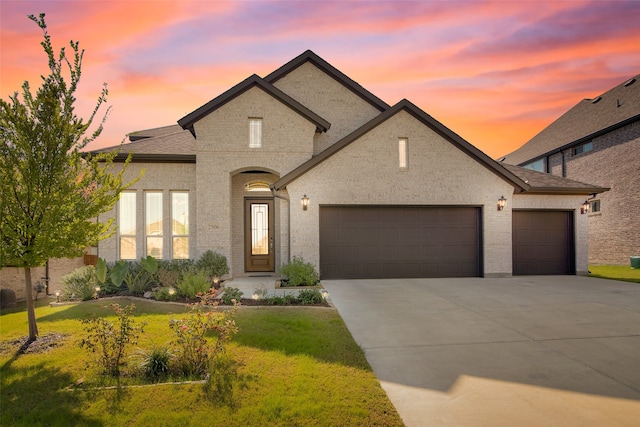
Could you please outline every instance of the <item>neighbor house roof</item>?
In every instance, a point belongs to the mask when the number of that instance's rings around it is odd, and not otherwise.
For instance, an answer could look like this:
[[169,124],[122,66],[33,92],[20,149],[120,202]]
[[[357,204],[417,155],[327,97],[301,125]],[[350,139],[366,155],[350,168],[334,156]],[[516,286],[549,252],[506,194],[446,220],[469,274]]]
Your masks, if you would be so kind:
[[325,132],[330,128],[331,124],[327,121],[282,91],[255,74],[248,78],[179,120],[178,123],[182,128],[190,130],[195,135],[193,126],[196,122],[253,87],[258,87],[272,96],[316,125],[317,131],[321,132]]
[[633,122],[640,120],[640,74],[592,99],[585,99],[568,111],[517,150],[503,157],[502,162],[517,165],[521,165],[586,142],[596,137]]
[[272,84],[284,77],[305,63],[309,62],[316,66],[337,81],[380,111],[384,111],[391,106],[367,90],[359,84],[334,67],[316,54],[312,50],[307,50],[300,55],[266,76],[264,80]]
[[296,179],[335,154],[356,140],[401,111],[406,111],[434,131],[487,168],[514,186],[517,192],[525,191],[530,187],[517,176],[492,159],[435,119],[407,100],[403,99],[395,105],[377,116],[365,124],[326,149],[281,178],[272,185],[273,190],[280,190]]
[[586,195],[596,193],[601,193],[609,190],[609,188],[592,185],[576,181],[550,174],[536,171],[519,166],[505,164],[501,165],[525,182],[530,188],[525,192],[529,194],[535,193],[538,194],[574,194],[578,195],[582,194]]

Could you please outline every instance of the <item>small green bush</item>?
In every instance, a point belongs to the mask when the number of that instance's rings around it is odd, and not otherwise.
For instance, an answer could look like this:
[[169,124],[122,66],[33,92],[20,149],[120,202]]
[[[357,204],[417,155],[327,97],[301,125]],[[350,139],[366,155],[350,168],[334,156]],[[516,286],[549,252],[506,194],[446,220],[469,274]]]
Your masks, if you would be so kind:
[[239,302],[243,295],[244,295],[242,291],[241,292],[238,288],[230,287],[225,287],[224,292],[221,298],[222,302],[229,305],[233,304],[233,299],[237,302]]
[[71,273],[62,277],[61,282],[63,286],[63,299],[69,299],[78,298],[84,301],[92,299],[95,294],[95,290],[97,283],[95,272],[95,268],[92,266],[86,266],[76,269]]
[[[159,301],[176,301],[178,297],[178,292],[174,289],[176,288],[167,287],[163,287],[154,291],[154,298]],[[173,293],[171,292],[173,289]]]
[[289,294],[285,294],[282,296],[272,295],[264,299],[266,305],[292,305],[298,303],[298,298],[293,295]]
[[177,284],[182,278],[183,274],[193,268],[194,264],[193,260],[189,259],[177,259],[173,260],[158,260],[158,269],[157,273],[159,282],[162,286],[175,288]]
[[205,273],[209,280],[211,280],[215,277],[221,278],[225,275],[229,273],[229,269],[226,257],[210,250],[204,252],[195,264],[196,269]]
[[299,303],[305,305],[317,304],[323,302],[323,298],[321,292],[317,289],[304,289],[299,291],[297,298]]
[[166,345],[157,345],[153,344],[151,349],[148,350],[140,349],[136,355],[139,360],[139,365],[145,376],[150,379],[157,381],[167,376],[170,372],[170,366],[173,356],[171,349]]
[[204,293],[208,292],[211,287],[211,283],[203,272],[197,272],[191,271],[186,273],[182,279],[178,284],[178,288],[181,295],[191,299],[195,298],[198,293]]
[[293,286],[308,285],[312,286],[317,284],[319,277],[314,265],[310,263],[306,263],[302,257],[294,256],[292,261],[290,263],[282,265],[280,270],[282,275],[288,278],[284,285]]

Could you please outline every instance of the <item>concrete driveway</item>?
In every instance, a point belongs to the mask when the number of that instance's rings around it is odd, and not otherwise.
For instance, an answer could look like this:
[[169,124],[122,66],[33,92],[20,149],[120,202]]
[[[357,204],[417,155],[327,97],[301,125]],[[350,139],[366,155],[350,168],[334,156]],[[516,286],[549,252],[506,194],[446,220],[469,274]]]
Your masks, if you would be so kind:
[[331,301],[337,308],[356,341],[363,349],[376,375],[407,426],[640,426],[640,285],[622,282],[575,276],[529,276],[504,279],[419,279],[322,281]]

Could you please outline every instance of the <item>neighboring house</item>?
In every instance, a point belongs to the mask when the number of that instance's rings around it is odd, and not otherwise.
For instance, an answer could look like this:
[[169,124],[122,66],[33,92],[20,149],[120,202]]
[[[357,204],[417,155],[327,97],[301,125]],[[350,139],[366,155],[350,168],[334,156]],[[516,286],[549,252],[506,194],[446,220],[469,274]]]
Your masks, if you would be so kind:
[[514,274],[583,274],[587,272],[588,218],[578,212],[585,197],[607,189],[496,162],[406,99],[390,106],[312,52],[307,51],[263,78],[253,75],[179,120],[177,125],[132,133],[117,160],[122,162],[128,153],[134,153],[125,177],[134,178],[144,169],[144,176],[124,193],[115,210],[100,220],[115,219],[119,229],[114,236],[100,243],[99,256],[111,261],[140,258],[149,254],[164,258],[196,258],[209,249],[227,256],[232,276],[271,275],[294,256],[301,256],[317,266],[323,279],[354,278],[448,277],[453,276],[502,277]]
[[576,180],[611,188],[608,192],[593,195],[588,198],[589,238],[589,262],[596,264],[628,264],[630,256],[640,256],[640,74],[597,97],[583,100],[518,149],[502,158],[503,164],[512,164]]

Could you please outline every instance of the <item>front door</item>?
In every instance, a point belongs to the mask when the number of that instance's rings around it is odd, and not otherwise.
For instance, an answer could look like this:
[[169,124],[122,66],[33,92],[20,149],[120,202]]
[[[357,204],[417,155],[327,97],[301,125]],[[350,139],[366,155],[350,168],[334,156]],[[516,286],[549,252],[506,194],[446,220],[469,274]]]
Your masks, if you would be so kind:
[[273,208],[274,204],[272,199],[255,199],[247,198],[245,201],[245,270],[248,272],[273,272],[275,263],[274,221]]

